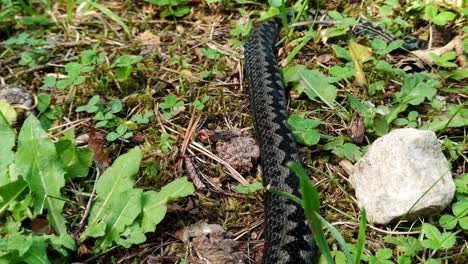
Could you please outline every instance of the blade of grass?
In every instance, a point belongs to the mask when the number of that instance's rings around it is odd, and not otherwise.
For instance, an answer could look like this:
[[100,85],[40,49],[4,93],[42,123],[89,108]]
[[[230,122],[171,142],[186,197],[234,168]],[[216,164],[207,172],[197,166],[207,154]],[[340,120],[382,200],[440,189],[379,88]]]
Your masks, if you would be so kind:
[[73,0],[68,0],[67,3],[67,21],[68,23],[72,23],[73,13],[73,12],[75,5],[75,1]]
[[365,243],[365,236],[366,232],[367,216],[366,212],[364,208],[361,209],[362,214],[359,230],[358,237],[358,241],[356,251],[355,260],[355,264],[359,264],[361,259],[361,256],[363,252]]
[[96,2],[92,1],[89,3],[94,7],[95,7],[108,17],[113,20],[123,28],[126,32],[126,33],[130,35],[129,29],[127,25],[123,22],[123,20],[110,10],[106,7]]
[[300,189],[302,197],[302,204],[307,218],[317,245],[325,259],[330,264],[334,263],[326,238],[321,226],[319,217],[319,197],[318,192],[314,186],[310,182],[308,177],[305,172],[297,162],[291,161],[286,165],[295,173],[299,176],[300,182]]
[[455,112],[449,119],[444,126],[439,132],[437,135],[439,137],[442,133],[446,132],[445,131],[452,121],[458,114],[461,110],[465,108],[467,104],[466,103],[462,105],[460,105],[460,106]]
[[304,37],[300,44],[293,48],[293,49],[288,55],[286,58],[283,66],[285,66],[289,64],[295,57],[304,46],[308,43],[316,36],[314,32],[312,31],[308,31],[307,36]]
[[346,255],[348,264],[353,264],[353,258],[344,239],[336,228],[321,216],[317,213],[314,214],[316,214],[316,218],[320,220],[325,227],[329,230],[332,235],[340,245],[342,249],[344,254]]
[[268,189],[268,191],[275,194],[280,195],[302,206],[303,206],[302,200],[295,196],[287,192],[275,189]]

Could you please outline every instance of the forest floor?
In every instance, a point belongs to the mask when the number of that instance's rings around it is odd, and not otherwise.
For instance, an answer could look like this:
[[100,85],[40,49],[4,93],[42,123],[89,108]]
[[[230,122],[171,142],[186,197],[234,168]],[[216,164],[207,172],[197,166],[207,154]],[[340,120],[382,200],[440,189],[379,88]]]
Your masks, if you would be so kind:
[[[83,174],[65,177],[65,185],[59,187],[66,228],[76,244],[67,248],[63,241],[33,239],[23,253],[0,246],[0,262],[4,256],[20,261],[29,260],[35,246],[43,259],[91,263],[208,263],[206,257],[218,260],[235,255],[226,248],[242,253],[234,259],[245,259],[246,263],[259,263],[263,255],[263,194],[258,151],[254,144],[254,133],[244,72],[243,47],[247,35],[255,22],[280,13],[282,8],[249,1],[232,0],[103,1],[99,4],[76,5],[52,1],[11,1],[11,5],[0,4],[0,79],[3,85],[20,85],[36,97],[35,115],[55,145],[65,138],[73,143],[73,165]],[[468,96],[466,56],[468,49],[466,18],[467,10],[450,6],[429,8],[421,1],[408,1],[404,4],[389,0],[367,2],[360,5],[347,1],[329,1],[320,8],[355,17],[365,17],[386,28],[399,38],[411,36],[427,40],[435,47],[441,47],[459,36],[459,46],[425,62],[407,52],[392,49],[386,44],[349,36],[339,23],[332,29],[287,34],[278,48],[278,61],[286,70],[302,64],[316,76],[336,79],[327,83],[333,92],[327,103],[308,93],[307,88],[290,81],[290,114],[295,116],[292,126],[300,142],[301,159],[320,195],[322,217],[336,227],[349,244],[356,245],[361,214],[348,179],[347,168],[363,156],[369,144],[392,129],[406,127],[434,130],[437,135],[457,181],[457,199],[440,215],[391,227],[371,226],[366,230],[365,261],[371,263],[454,263],[467,258],[466,225],[468,212],[467,137],[468,112],[465,101]],[[132,233],[141,227],[132,220],[111,237],[89,230],[90,225],[97,230],[105,218],[97,219],[94,210],[97,180],[118,157],[129,151],[134,164],[121,163],[113,174],[139,164],[130,188],[143,197],[154,195],[172,181],[187,176],[194,188],[187,182],[176,182],[184,185],[183,194],[160,198],[155,232]],[[19,208],[25,198],[0,210],[0,234],[9,242],[13,236],[2,223],[19,223],[15,234],[59,234],[57,223],[50,223],[51,204],[37,207],[38,192],[31,186],[33,195]],[[415,75],[426,72],[416,105],[401,101],[401,88],[405,81],[400,69]],[[422,223],[429,223],[446,236],[454,238],[452,243],[431,247],[413,242],[430,238],[421,229]],[[348,59],[350,38],[360,47],[370,48],[360,70]],[[336,240],[326,232],[336,263],[345,263]],[[448,226],[439,219],[445,214],[455,217],[455,226]],[[207,242],[204,227],[219,235]],[[349,103],[350,96],[360,102],[358,107]],[[20,132],[22,123],[20,118],[14,127]],[[171,186],[166,192],[177,192],[177,187]],[[136,211],[133,219],[145,218]],[[131,199],[135,196],[120,196],[121,200]],[[365,74],[363,78],[355,78],[357,72]],[[51,232],[39,231],[50,225]],[[87,153],[84,148],[93,149],[94,155]],[[137,210],[146,211],[144,202]],[[299,8],[302,1],[297,1],[294,7]],[[0,191],[3,183],[0,173]]]

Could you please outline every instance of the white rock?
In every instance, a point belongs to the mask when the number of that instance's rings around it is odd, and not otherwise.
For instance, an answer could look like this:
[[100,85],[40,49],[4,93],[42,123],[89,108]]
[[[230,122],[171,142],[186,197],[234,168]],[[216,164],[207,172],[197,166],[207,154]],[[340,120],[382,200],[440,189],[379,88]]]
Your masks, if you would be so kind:
[[406,220],[412,220],[420,217],[438,213],[451,203],[455,190],[455,186],[451,174],[448,161],[443,154],[436,136],[432,131],[405,128],[391,131],[390,133],[376,140],[369,148],[365,156],[354,165],[352,174],[349,179],[351,184],[354,188],[359,206],[366,208],[368,221],[375,224],[386,224],[397,221],[404,215]]

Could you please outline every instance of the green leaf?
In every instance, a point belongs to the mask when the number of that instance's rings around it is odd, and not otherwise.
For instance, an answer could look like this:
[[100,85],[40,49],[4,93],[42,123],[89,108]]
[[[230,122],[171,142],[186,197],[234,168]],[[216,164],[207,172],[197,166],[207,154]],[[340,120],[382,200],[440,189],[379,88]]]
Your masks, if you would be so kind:
[[66,172],[66,178],[71,179],[78,177],[87,177],[89,169],[91,167],[93,159],[93,152],[89,149],[85,148],[77,149],[75,144],[72,140],[64,139],[60,139],[56,144],[57,151],[59,156],[64,164]]
[[350,51],[348,51],[340,46],[336,45],[332,45],[332,47],[334,51],[337,56],[344,59],[348,61],[352,61],[352,58],[349,52]]
[[15,166],[18,174],[22,176],[28,184],[31,191],[36,194],[35,206],[36,212],[41,212],[44,207],[48,210],[48,219],[58,234],[62,235],[67,233],[65,225],[65,220],[61,214],[64,203],[60,190],[65,184],[64,176],[65,172],[57,155],[55,146],[41,126],[39,121],[32,115],[25,120],[18,137],[18,148],[15,159]]
[[74,81],[78,76],[80,72],[82,65],[76,62],[70,62],[65,65],[65,70],[68,74],[68,78],[72,81]]
[[[77,112],[85,111],[88,113],[95,113],[98,111],[99,111],[99,107],[101,106],[99,102],[100,102],[100,97],[99,95],[95,95],[89,100],[87,105],[81,106],[76,109]],[[101,112],[96,113],[98,114],[103,115],[103,113]]]
[[444,11],[436,15],[433,21],[436,25],[443,26],[447,24],[449,22],[447,21],[452,21],[456,16],[456,14],[452,12],[448,11]]
[[457,57],[457,53],[454,51],[448,51],[450,52],[445,52],[447,53],[442,54],[441,58],[446,61],[453,60]]
[[[9,167],[14,161],[14,153],[12,149],[15,145],[16,134],[14,129],[12,128],[7,120],[0,111],[0,147],[1,151],[0,152],[0,187],[9,183],[13,180],[9,174]],[[2,209],[0,213],[1,214]]]
[[439,83],[432,75],[423,72],[410,75],[404,76],[403,80],[403,84],[400,92],[396,93],[395,96],[397,102],[410,104],[413,105],[418,105],[422,103],[426,98],[430,101],[433,98],[437,91],[437,87]]
[[351,66],[345,67],[338,66],[334,66],[329,68],[329,73],[333,76],[338,78],[335,81],[334,79],[335,82],[343,79],[347,79],[353,77],[356,73],[356,69]]
[[367,109],[363,103],[362,103],[357,99],[350,94],[348,93],[346,94],[347,98],[347,99],[352,109],[356,110],[359,114],[363,116],[367,116],[368,114],[368,113]]
[[175,142],[171,139],[169,134],[162,132],[164,133],[161,133],[160,141],[159,146],[162,152],[166,154],[170,152],[171,148],[171,144]]
[[167,209],[167,203],[170,201],[187,196],[193,194],[194,190],[193,184],[187,181],[187,177],[183,177],[173,181],[162,188],[159,192],[149,191],[143,193],[142,200],[142,207],[143,211],[142,215],[141,226],[144,232],[154,232],[156,226],[164,217],[166,213]]
[[133,67],[129,66],[124,68],[119,68],[116,70],[117,80],[121,82],[128,80],[133,69]]
[[313,32],[309,31],[306,35],[297,46],[296,45],[288,55],[285,60],[285,65],[288,65],[305,45],[306,45],[317,35]]
[[10,206],[11,205],[16,201],[20,200],[26,195],[28,191],[28,187],[26,182],[20,178],[20,179],[17,180],[9,183],[0,187],[0,216],[2,216],[4,212],[8,210]]
[[125,133],[122,137],[123,139],[127,139],[133,136],[133,132],[129,132]]
[[380,260],[386,260],[391,258],[392,256],[392,250],[388,248],[383,248],[385,249],[380,249],[377,251],[375,256]]
[[149,118],[153,116],[154,115],[153,112],[147,111],[149,112],[145,112],[143,115],[139,114],[134,115],[131,120],[139,124],[148,124],[149,122]]
[[293,114],[288,118],[288,122],[293,128],[298,129],[313,129],[317,127],[321,124],[321,121],[320,120],[312,119],[307,119],[305,118],[301,115]]
[[379,60],[376,65],[376,69],[377,69],[384,72],[389,73],[393,73],[394,71],[393,67],[387,62],[382,60]]
[[453,229],[457,224],[457,220],[454,216],[450,215],[442,215],[440,219],[439,220],[440,226],[446,229]]
[[95,68],[94,66],[84,66],[81,68],[81,72],[85,73],[93,71]]
[[362,153],[359,147],[351,143],[345,143],[344,145],[337,147],[334,151],[336,154],[343,157],[343,156],[350,160],[354,162],[358,160],[362,157]]
[[387,43],[381,38],[374,38],[376,39],[372,40],[371,45],[374,49],[379,50],[383,50],[387,47]]
[[190,8],[187,6],[180,6],[182,7],[177,7],[173,10],[170,9],[162,11],[160,14],[160,16],[164,18],[170,16],[181,17],[187,15],[189,12],[190,14]]
[[56,87],[59,89],[63,89],[71,85],[73,81],[72,80],[67,78],[67,79],[60,80],[56,83]]
[[440,241],[441,237],[441,234],[439,230],[434,226],[426,223],[422,225],[422,231],[426,237],[432,240]]
[[46,235],[40,236],[45,239],[51,244],[53,248],[62,254],[62,256],[66,256],[68,255],[70,250],[74,250],[75,248],[75,241],[72,237],[67,234],[68,235],[55,236],[57,235]]
[[207,58],[212,60],[216,60],[219,59],[220,55],[218,54],[217,49],[209,48],[200,48],[200,53]]
[[277,7],[278,8],[282,6],[282,4],[283,0],[268,0],[269,5],[273,7]]
[[457,69],[450,72],[447,77],[459,81],[468,78],[468,69]]
[[47,109],[49,106],[51,102],[51,96],[50,96],[46,94],[39,94],[38,97],[38,101],[37,110],[38,108],[39,112],[44,113]]
[[44,240],[40,239],[34,239],[31,246],[28,250],[23,256],[24,261],[28,263],[41,263],[45,264],[50,263],[46,251],[47,246]]
[[431,102],[437,91],[437,87],[439,83],[433,76],[427,73],[417,73],[412,75],[405,75],[403,78],[403,84],[400,92],[396,93],[394,99],[395,103],[390,112],[386,117],[387,123],[390,124],[397,117],[399,113],[404,112],[409,105],[418,105],[422,103],[426,99]]
[[235,185],[233,189],[238,192],[243,194],[247,194],[255,192],[263,189],[263,186],[261,182],[255,182],[250,184],[244,185]]
[[288,122],[291,127],[294,136],[297,141],[308,146],[317,144],[320,139],[320,134],[314,129],[321,124],[319,120],[306,119],[300,115],[292,115],[288,118]]
[[116,240],[117,244],[122,246],[126,248],[128,248],[134,244],[140,244],[146,241],[146,237],[143,231],[137,223],[135,223],[130,226],[126,228],[124,232],[119,236],[122,237]]
[[401,264],[411,264],[411,258],[408,256],[403,255],[398,257],[398,262],[396,263]]
[[87,77],[82,76],[78,76],[73,82],[72,84],[75,86],[77,86],[85,82],[86,78]]
[[55,87],[57,81],[55,76],[46,76],[43,80],[44,84],[39,88],[44,90]]
[[125,134],[128,128],[127,127],[125,124],[122,124],[118,126],[116,130],[117,133],[121,136]]
[[325,150],[332,150],[343,145],[344,144],[344,140],[342,139],[339,139],[332,141],[324,145],[323,148]]
[[422,230],[424,234],[428,239],[421,241],[421,245],[427,248],[435,250],[442,249],[449,249],[455,244],[456,238],[454,234],[449,232],[444,232],[442,235],[440,232],[436,227],[430,224],[426,223],[422,225]]
[[327,105],[333,109],[335,99],[337,94],[337,88],[330,84],[330,78],[325,75],[319,71],[315,70],[306,70],[298,72],[298,73],[301,78],[301,80],[304,90],[308,97],[312,100],[318,97]]
[[96,62],[96,54],[98,46],[99,45],[94,45],[92,49],[85,50],[81,52],[81,64],[84,65],[89,65]]
[[177,101],[177,97],[172,95],[167,95],[169,96],[165,96],[165,102],[162,103],[158,106],[162,109],[169,109],[175,105]]
[[100,100],[100,96],[98,95],[93,96],[90,100],[89,100],[87,105],[89,106],[93,106],[99,104]]
[[456,58],[456,52],[451,51],[446,53],[441,56],[437,55],[433,53],[430,53],[430,57],[434,60],[434,62],[440,66],[440,67],[453,68],[457,67],[458,65],[449,61]]
[[441,247],[444,249],[449,249],[453,247],[456,241],[456,238],[454,234],[449,232],[444,232],[441,237]]
[[456,179],[454,180],[456,187],[456,192],[460,194],[468,194],[468,173],[466,173],[461,175]]
[[101,249],[105,249],[111,246],[113,242],[118,240],[120,238],[120,234],[124,231],[126,227],[131,225],[136,218],[141,212],[141,198],[143,193],[142,189],[131,189],[122,193],[112,201],[112,209],[109,214],[106,218],[107,225],[105,235],[103,239],[99,239],[97,243]]
[[21,234],[18,232],[11,234],[8,237],[8,249],[11,251],[15,250],[16,252],[17,250],[19,257],[23,257],[26,252],[30,249],[33,243],[33,238],[31,235],[25,236]]
[[402,126],[407,125],[409,121],[407,119],[403,118],[395,118],[397,119],[393,120],[393,122],[395,125],[399,125]]
[[467,216],[465,217],[464,217],[460,219],[459,218],[459,222],[458,220],[460,226],[461,226],[463,230],[468,230],[468,216]]
[[111,100],[107,105],[108,110],[109,108],[110,113],[112,113],[114,114],[119,112],[123,109],[122,104],[120,100]]
[[[347,263],[347,259],[345,254],[341,251],[332,251],[332,255],[333,255],[335,262],[333,263],[338,264],[345,264]],[[320,264],[325,264],[327,260],[323,259],[323,263],[321,260],[319,263]],[[322,259],[323,258],[319,259],[322,260]]]
[[[90,215],[88,219],[88,226],[79,240],[84,241],[88,236],[99,237],[105,234],[105,230],[109,230],[109,229],[115,221],[118,221],[117,217],[122,204],[121,197],[126,193],[128,198],[131,193],[127,192],[132,189],[134,182],[134,177],[138,171],[142,156],[141,151],[137,146],[127,153],[120,156],[114,161],[113,165],[104,172],[96,183],[96,193],[98,198],[94,203],[91,209]],[[114,207],[115,204],[119,207]]]
[[425,8],[425,14],[429,19],[434,20],[438,12],[438,8],[436,6],[432,5],[427,5]]
[[285,83],[296,82],[300,80],[301,78],[298,73],[302,71],[306,71],[307,69],[308,68],[304,65],[300,64],[295,64],[297,65],[289,66],[282,68],[282,72],[284,79]]
[[0,115],[7,120],[7,123],[12,124],[14,124],[17,120],[17,113],[15,109],[8,101],[4,99],[0,99]]
[[374,49],[376,49],[376,53],[382,55],[388,54],[389,53],[395,50],[400,48],[403,45],[404,41],[402,40],[397,40],[393,41],[387,45],[387,44],[383,39],[379,38],[372,40],[371,44]]
[[27,39],[29,39],[29,34],[24,32],[22,33],[21,33],[16,37],[12,37],[6,40],[5,43],[7,45],[21,45],[25,44]]
[[99,112],[92,118],[95,120],[106,120],[106,119],[103,112]]
[[432,118],[432,121],[422,126],[421,129],[425,129],[429,130],[436,131],[444,129],[448,127],[459,127],[468,126],[468,109],[463,105],[457,106],[459,105],[447,104],[447,112]]
[[468,215],[468,200],[461,200],[463,201],[456,202],[456,203],[452,205],[452,211],[455,217],[459,219]]
[[415,121],[416,120],[418,116],[418,112],[416,111],[411,111],[408,115],[408,120],[413,121]]
[[119,56],[112,64],[111,67],[126,67],[131,65],[131,61],[132,55],[126,54]]
[[236,26],[228,32],[233,36],[237,36],[240,35],[244,37],[248,35],[251,30],[253,26],[253,25],[252,21],[248,21],[246,24],[242,24],[238,22],[236,22]]
[[8,209],[12,214],[12,218],[16,221],[21,222],[26,217],[30,219],[32,219],[35,217],[35,213],[31,210],[35,197],[33,199],[33,194],[28,190],[24,196],[15,201],[13,201]]
[[393,41],[390,43],[385,51],[385,53],[389,53],[402,47],[402,46],[404,42],[403,40],[399,39],[394,41]]
[[399,249],[403,251],[405,256],[415,256],[419,251],[423,250],[423,248],[419,240],[413,237],[409,236],[404,236],[394,237],[388,236],[384,238],[385,242],[397,245]]

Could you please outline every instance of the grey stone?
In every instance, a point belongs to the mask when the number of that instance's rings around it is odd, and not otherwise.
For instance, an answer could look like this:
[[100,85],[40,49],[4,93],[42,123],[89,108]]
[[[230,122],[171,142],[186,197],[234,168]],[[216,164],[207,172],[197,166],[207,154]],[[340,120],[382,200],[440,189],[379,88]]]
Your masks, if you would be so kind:
[[452,179],[448,161],[443,154],[435,133],[431,131],[408,128],[394,130],[372,143],[364,157],[354,165],[352,174],[349,179],[351,184],[354,188],[359,206],[366,209],[369,222],[375,224],[386,224],[400,220],[404,216],[406,221],[438,213],[451,203],[455,190],[455,185]]

